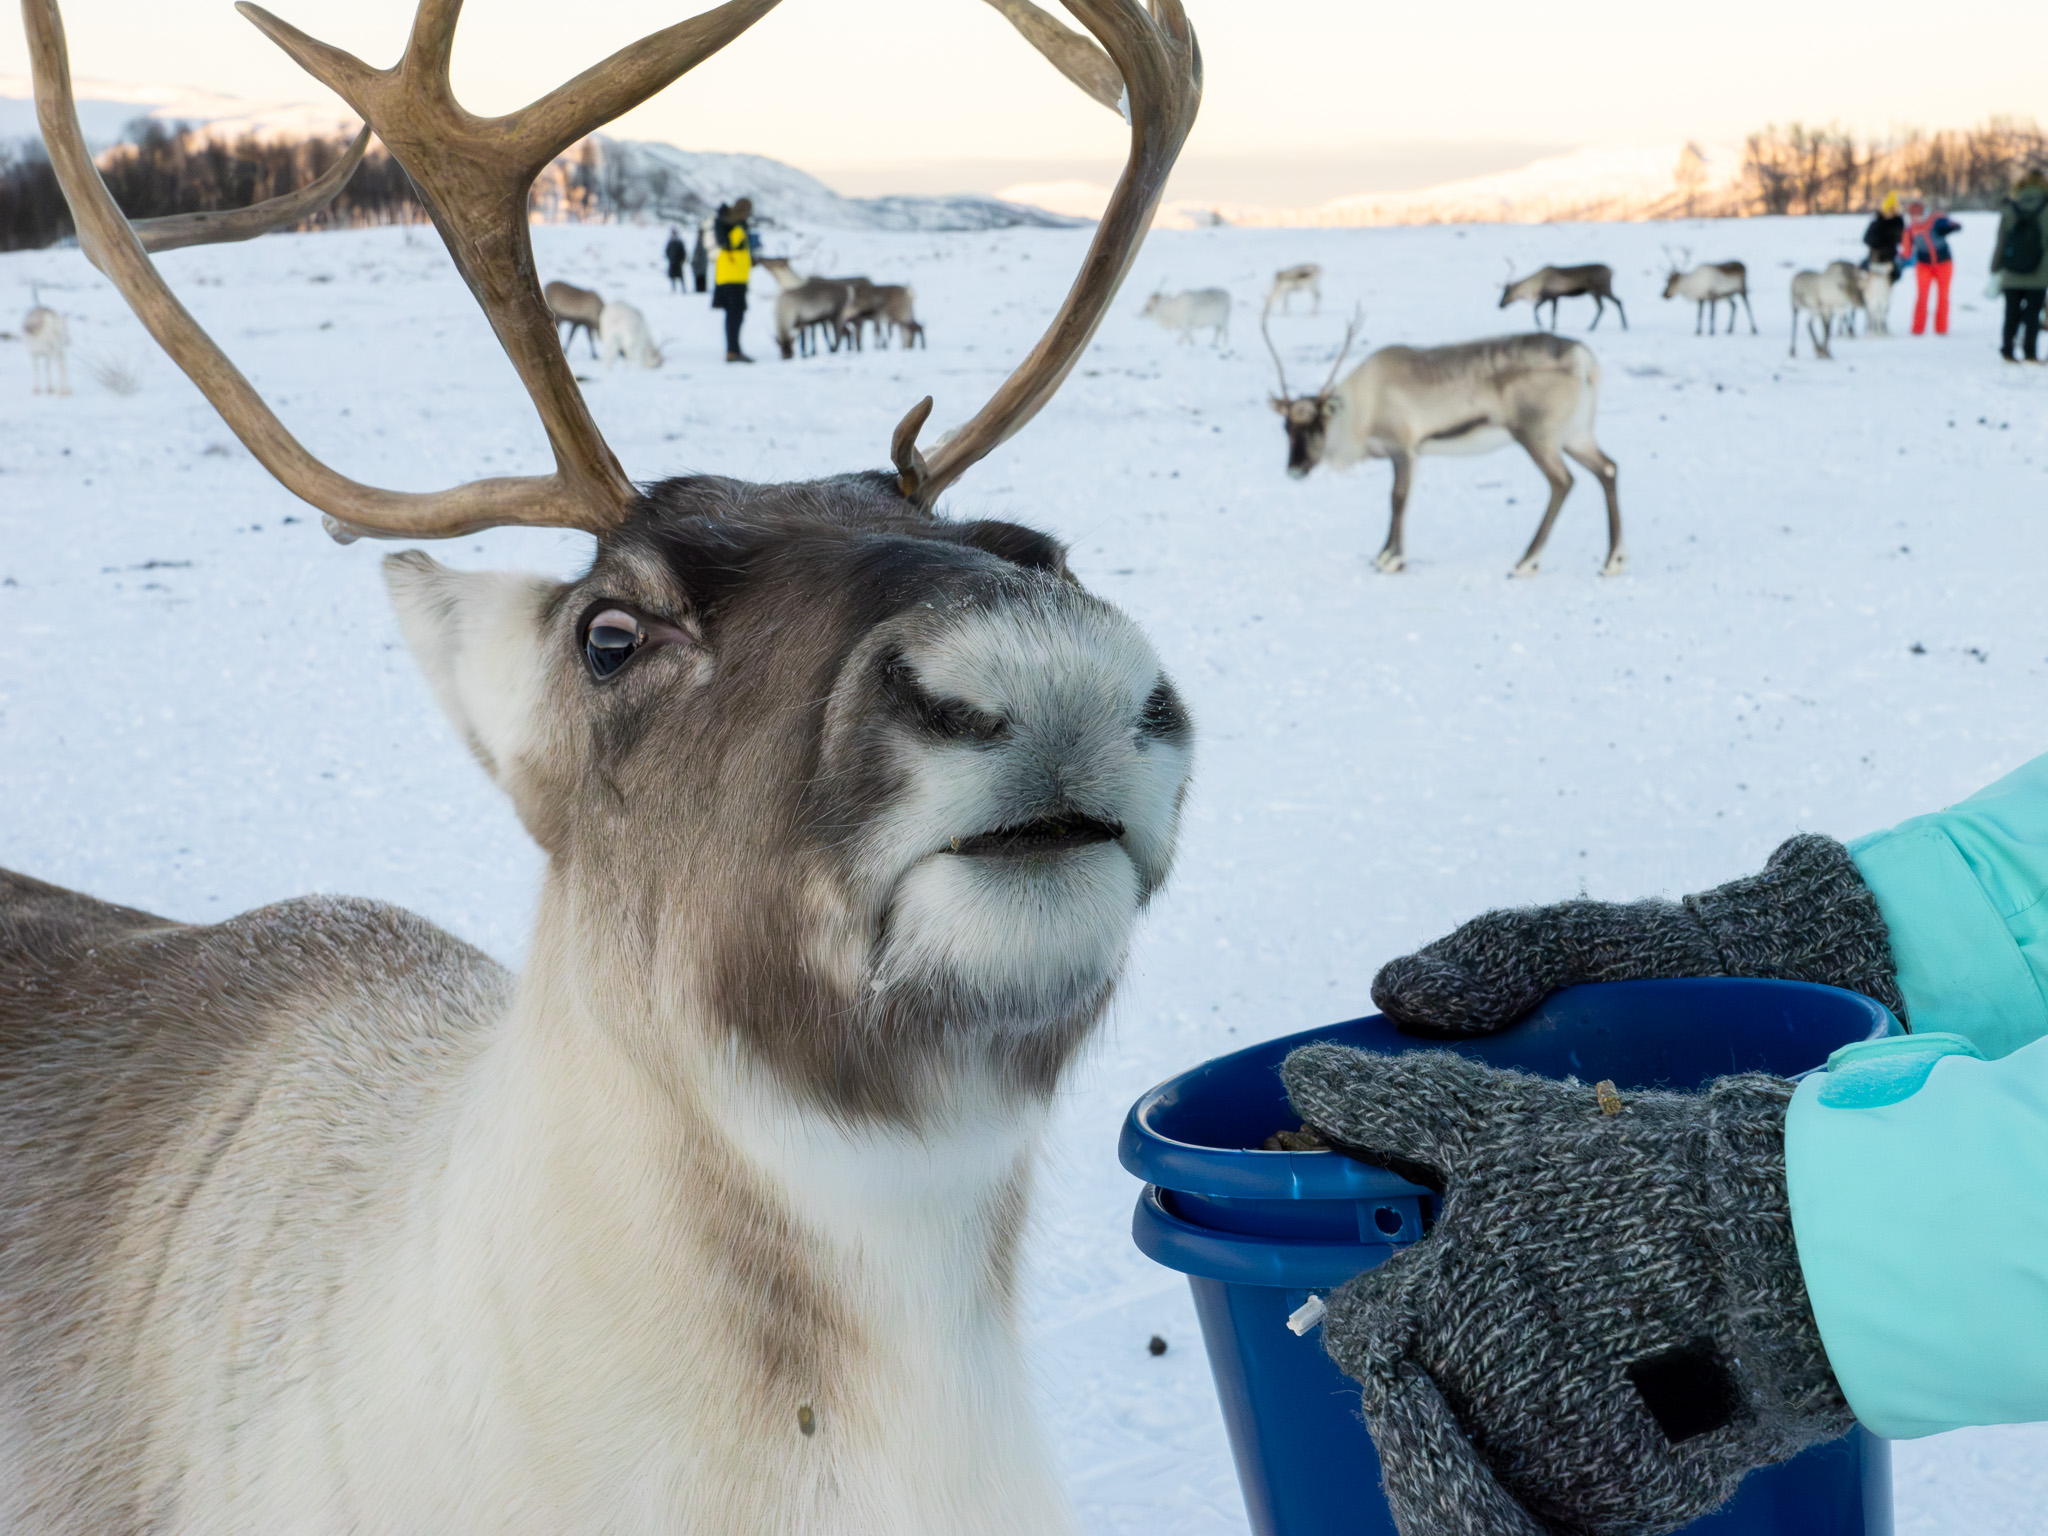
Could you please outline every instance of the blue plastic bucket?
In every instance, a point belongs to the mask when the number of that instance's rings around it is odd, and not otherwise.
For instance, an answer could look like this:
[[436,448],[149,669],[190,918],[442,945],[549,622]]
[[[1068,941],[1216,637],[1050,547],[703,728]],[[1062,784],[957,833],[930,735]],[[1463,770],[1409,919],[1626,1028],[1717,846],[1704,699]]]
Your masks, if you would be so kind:
[[[1397,1536],[1380,1495],[1378,1460],[1359,1414],[1358,1387],[1327,1358],[1317,1330],[1297,1338],[1284,1323],[1297,1308],[1420,1239],[1426,1190],[1340,1154],[1251,1151],[1275,1131],[1295,1125],[1276,1069],[1291,1049],[1326,1039],[1385,1053],[1444,1046],[1402,1035],[1383,1016],[1375,1015],[1250,1046],[1173,1078],[1139,1099],[1127,1118],[1118,1149],[1123,1166],[1147,1182],[1134,1215],[1133,1238],[1147,1255],[1189,1277],[1253,1530],[1260,1536]],[[1449,1047],[1488,1063],[1632,1088],[1690,1089],[1728,1073],[1762,1070],[1791,1076],[1817,1067],[1842,1044],[1900,1032],[1883,1006],[1848,991],[1794,982],[1698,979],[1579,987],[1560,992],[1513,1030]],[[1691,1536],[1893,1536],[1888,1443],[1861,1430],[1750,1475],[1727,1506],[1683,1528]]]

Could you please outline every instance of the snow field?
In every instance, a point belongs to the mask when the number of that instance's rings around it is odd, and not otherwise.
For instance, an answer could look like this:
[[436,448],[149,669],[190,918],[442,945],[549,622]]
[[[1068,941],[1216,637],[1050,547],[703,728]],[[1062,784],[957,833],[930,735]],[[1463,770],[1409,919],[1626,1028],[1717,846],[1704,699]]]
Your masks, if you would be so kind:
[[[1041,1181],[1026,1320],[1043,1402],[1087,1530],[1100,1536],[1239,1533],[1245,1523],[1184,1283],[1138,1255],[1126,1235],[1135,1186],[1113,1157],[1122,1112],[1152,1082],[1245,1041],[1367,1011],[1375,966],[1492,904],[1690,891],[1751,870],[1794,830],[1854,835],[1954,800],[2048,747],[2048,629],[2038,591],[2048,560],[2048,373],[1996,359],[1997,304],[1980,296],[1992,222],[1963,214],[1951,337],[1844,340],[1832,363],[1786,358],[1790,270],[1854,254],[1860,220],[1156,232],[1088,355],[1040,418],[965,479],[951,507],[1040,525],[1071,541],[1077,573],[1144,623],[1191,704],[1201,741],[1178,874],[1145,925],[1111,1026],[1064,1092]],[[249,457],[76,251],[0,255],[0,326],[16,328],[33,280],[72,320],[75,397],[31,398],[20,344],[0,349],[0,864],[179,918],[206,920],[313,889],[399,901],[516,962],[539,867],[532,845],[442,721],[397,636],[368,543],[341,550]],[[1088,231],[875,235],[821,230],[802,244],[813,269],[914,283],[930,349],[775,361],[765,277],[746,331],[757,367],[728,367],[706,298],[666,293],[661,227],[536,229],[541,269],[641,307],[669,363],[653,374],[576,363],[604,432],[636,478],[699,470],[780,480],[886,463],[889,430],[923,393],[938,398],[930,434],[966,419],[1035,340],[1070,279]],[[532,411],[431,232],[392,229],[177,252],[159,259],[173,286],[306,442],[346,473],[404,489],[548,467]],[[1390,476],[1383,465],[1290,483],[1255,308],[1276,266],[1321,261],[1325,312],[1273,320],[1296,390],[1319,383],[1355,303],[1365,345],[1439,343],[1528,328],[1528,310],[1497,311],[1505,263],[1609,261],[1634,329],[1602,321],[1600,442],[1617,461],[1631,570],[1605,581],[1599,491],[1582,472],[1535,580],[1506,580],[1543,509],[1542,477],[1519,451],[1422,461],[1409,512],[1407,573],[1377,575]],[[1972,1431],[1896,1448],[1901,1536],[1995,1536],[2040,1528],[2048,1432]],[[1760,335],[1694,339],[1691,305],[1660,302],[1664,244],[1749,264]],[[1227,348],[1184,347],[1137,316],[1148,291],[1216,285],[1239,299]],[[432,550],[449,563],[574,570],[589,546],[576,534],[504,530]],[[138,363],[142,390],[120,398],[90,381],[91,355]],[[1564,332],[1584,337],[1590,301],[1564,302]],[[1911,286],[1893,297],[1894,330],[1905,331]]]

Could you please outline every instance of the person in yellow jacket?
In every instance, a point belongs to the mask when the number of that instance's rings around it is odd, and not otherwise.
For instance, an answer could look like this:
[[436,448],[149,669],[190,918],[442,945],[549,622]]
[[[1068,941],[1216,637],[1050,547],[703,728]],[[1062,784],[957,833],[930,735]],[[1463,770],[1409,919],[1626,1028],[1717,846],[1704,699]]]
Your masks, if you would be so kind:
[[753,238],[749,222],[752,212],[751,200],[743,197],[729,207],[720,209],[714,225],[716,250],[712,307],[725,311],[726,362],[752,362],[740,348],[740,331],[746,309],[753,257]]

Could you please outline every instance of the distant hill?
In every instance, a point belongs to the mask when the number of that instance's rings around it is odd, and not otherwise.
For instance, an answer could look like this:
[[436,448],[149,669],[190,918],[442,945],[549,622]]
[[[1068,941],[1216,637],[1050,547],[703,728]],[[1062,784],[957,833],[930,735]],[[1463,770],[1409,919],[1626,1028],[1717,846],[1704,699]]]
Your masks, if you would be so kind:
[[[1743,157],[1738,145],[1677,142],[1633,147],[1590,147],[1541,159],[1519,169],[1398,192],[1357,194],[1302,208],[1203,200],[1172,199],[1162,210],[1159,223],[1167,227],[1199,227],[1220,224],[1273,227],[1343,227],[1453,223],[1537,223],[1557,221],[1632,220],[1718,213],[1741,178]],[[1098,215],[1110,190],[1090,182],[1019,184],[1002,194],[1072,215]]]
[[[599,182],[603,207],[620,215],[686,223],[740,196],[752,196],[762,223],[769,226],[808,225],[851,229],[947,231],[1019,227],[1069,227],[1090,220],[983,195],[846,198],[809,173],[765,156],[685,150],[665,143],[618,140],[596,135],[596,163],[590,165],[576,150],[557,164],[554,180],[565,185],[580,173]],[[353,136],[361,122],[342,108],[251,101],[182,89],[81,80],[76,84],[81,124],[96,151],[117,144],[137,118],[198,128],[228,140],[250,135],[265,139]],[[38,137],[30,80],[25,76],[0,76],[0,143]]]

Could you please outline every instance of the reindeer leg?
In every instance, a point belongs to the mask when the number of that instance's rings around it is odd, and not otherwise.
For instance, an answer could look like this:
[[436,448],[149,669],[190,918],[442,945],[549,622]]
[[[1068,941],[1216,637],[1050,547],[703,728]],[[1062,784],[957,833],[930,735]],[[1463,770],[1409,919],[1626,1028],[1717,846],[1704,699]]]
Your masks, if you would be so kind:
[[1564,445],[1564,452],[1599,477],[1605,494],[1610,545],[1607,557],[1600,572],[1602,576],[1618,575],[1625,569],[1627,557],[1623,543],[1618,495],[1618,468],[1589,436],[1580,443]]
[[[1753,312],[1751,308],[1746,291],[1740,295],[1744,309],[1747,312],[1753,335],[1758,334]],[[1731,335],[1734,327],[1733,314],[1734,302],[1731,298]]]
[[1404,540],[1404,523],[1406,506],[1412,481],[1413,459],[1411,455],[1400,454],[1392,456],[1394,474],[1391,501],[1391,518],[1386,542],[1374,561],[1377,569],[1385,573],[1397,573],[1405,569]]
[[1596,317],[1589,327],[1589,332],[1596,330],[1600,320],[1604,314],[1604,305],[1601,298],[1598,294],[1590,294],[1594,297],[1596,305]]
[[1800,311],[1795,303],[1792,310],[1791,329],[1791,342],[1788,354],[1791,358],[1796,359],[1796,347]]
[[1625,306],[1619,298],[1609,294],[1608,299],[1614,303],[1624,330],[1628,330],[1629,326],[1626,316]]
[[1544,475],[1550,486],[1550,500],[1539,526],[1526,552],[1510,574],[1517,578],[1533,577],[1538,573],[1540,556],[1573,483],[1572,477],[1554,445],[1541,445],[1527,437],[1518,435],[1517,439]]

